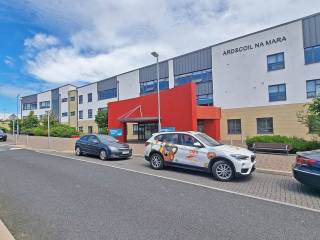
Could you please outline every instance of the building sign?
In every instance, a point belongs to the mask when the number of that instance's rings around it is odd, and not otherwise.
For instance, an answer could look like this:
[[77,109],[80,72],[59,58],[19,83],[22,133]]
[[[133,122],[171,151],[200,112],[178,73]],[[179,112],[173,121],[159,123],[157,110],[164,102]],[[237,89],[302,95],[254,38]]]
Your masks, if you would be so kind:
[[119,137],[123,135],[123,132],[121,128],[112,128],[114,129],[109,129],[109,133],[110,135],[115,137]]
[[161,130],[161,132],[172,132],[176,131],[176,128],[174,127],[162,127]]
[[248,51],[253,50],[259,48],[267,47],[268,46],[273,45],[284,42],[287,40],[285,36],[281,37],[279,37],[263,41],[252,44],[247,45],[238,47],[236,48],[228,49],[223,51],[223,56],[239,53]]

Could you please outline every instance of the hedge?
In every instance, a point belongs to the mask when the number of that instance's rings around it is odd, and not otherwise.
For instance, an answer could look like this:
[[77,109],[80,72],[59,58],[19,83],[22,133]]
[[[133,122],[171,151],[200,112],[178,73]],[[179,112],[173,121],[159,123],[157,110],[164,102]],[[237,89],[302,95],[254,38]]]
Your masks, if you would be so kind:
[[[80,135],[79,132],[77,132],[75,128],[63,124],[59,124],[59,125],[52,126],[50,129],[50,136],[55,137],[71,138],[72,136],[76,136]],[[46,136],[48,135],[48,131],[46,127],[42,126],[37,127],[32,129],[24,129],[23,132],[25,134],[37,136]]]
[[283,136],[277,135],[265,135],[261,136],[247,137],[246,142],[248,148],[252,148],[253,144],[258,142],[265,143],[282,143],[287,144],[292,146],[292,151],[291,149],[290,153],[295,153],[299,151],[307,151],[309,150],[320,149],[320,142],[316,141],[308,141],[302,138],[292,137]]

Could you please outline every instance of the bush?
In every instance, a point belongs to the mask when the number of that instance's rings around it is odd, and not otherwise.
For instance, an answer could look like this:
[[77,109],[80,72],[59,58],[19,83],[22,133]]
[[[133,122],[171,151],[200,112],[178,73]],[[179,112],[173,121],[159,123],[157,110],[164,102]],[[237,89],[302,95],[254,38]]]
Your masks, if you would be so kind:
[[74,127],[71,127],[67,125],[62,124],[58,124],[58,125],[52,127],[50,133],[51,136],[56,137],[60,137],[69,138],[76,135],[80,135],[79,134]]
[[248,148],[252,148],[253,144],[258,142],[265,143],[282,143],[287,144],[292,146],[292,151],[291,149],[290,153],[295,153],[299,151],[305,151],[317,149],[320,149],[320,142],[314,141],[308,141],[301,138],[276,135],[265,135],[261,136],[247,137],[246,142]]
[[47,129],[46,129],[43,127],[39,127],[32,129],[32,131],[30,133],[30,135],[41,136],[47,136]]

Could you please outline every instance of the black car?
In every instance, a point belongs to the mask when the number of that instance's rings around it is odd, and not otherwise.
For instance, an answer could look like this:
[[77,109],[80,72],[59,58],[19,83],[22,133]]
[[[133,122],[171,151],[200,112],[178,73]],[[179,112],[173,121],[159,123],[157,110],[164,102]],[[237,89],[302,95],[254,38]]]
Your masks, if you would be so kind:
[[304,184],[313,187],[320,189],[320,150],[312,150],[314,151],[298,152],[296,158],[296,162],[293,167],[293,175],[295,179]]
[[6,141],[7,140],[7,136],[5,132],[4,131],[0,129],[0,141]]
[[76,141],[75,148],[75,153],[78,157],[83,154],[87,154],[99,156],[101,160],[116,159],[124,159],[128,158],[132,156],[132,150],[127,143],[121,143],[113,137],[108,135],[100,135],[90,134],[81,137],[80,139]]

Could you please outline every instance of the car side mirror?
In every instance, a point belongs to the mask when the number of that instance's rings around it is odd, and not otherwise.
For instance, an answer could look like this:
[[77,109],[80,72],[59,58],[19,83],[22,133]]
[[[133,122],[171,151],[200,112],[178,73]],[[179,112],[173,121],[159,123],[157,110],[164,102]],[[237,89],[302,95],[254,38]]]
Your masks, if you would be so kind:
[[195,142],[193,145],[193,146],[198,148],[202,148],[202,146],[200,142]]

